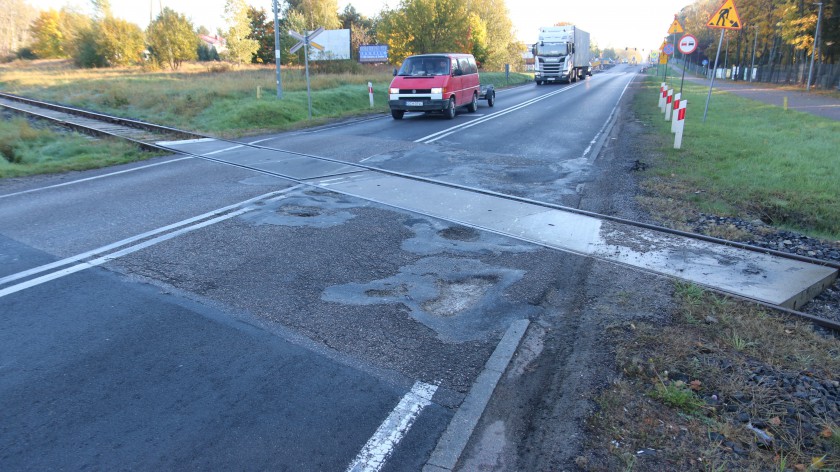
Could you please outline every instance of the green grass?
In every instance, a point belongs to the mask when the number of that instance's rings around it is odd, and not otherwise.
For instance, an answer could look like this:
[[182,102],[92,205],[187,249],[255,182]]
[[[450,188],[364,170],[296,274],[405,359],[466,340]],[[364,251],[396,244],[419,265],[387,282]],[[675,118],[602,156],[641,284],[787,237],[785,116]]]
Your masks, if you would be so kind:
[[[778,107],[716,91],[712,94],[706,122],[702,120],[708,87],[684,83],[682,96],[689,104],[681,150],[674,150],[670,124],[664,121],[657,106],[657,92],[662,79],[651,72],[642,89],[635,97],[634,109],[643,120],[652,124],[657,133],[663,137],[661,150],[665,158],[654,162],[653,172],[661,178],[678,180],[696,191],[687,197],[702,211],[721,214],[745,213],[783,227],[788,227],[820,237],[840,240],[840,161],[837,157],[840,146],[840,122]],[[679,87],[679,77],[669,77],[670,86]]]
[[154,156],[150,153],[144,153],[128,143],[110,140],[93,140],[86,136],[74,133],[57,133],[45,128],[35,128],[24,119],[0,120],[0,178],[17,177],[39,174],[91,169],[141,160]]

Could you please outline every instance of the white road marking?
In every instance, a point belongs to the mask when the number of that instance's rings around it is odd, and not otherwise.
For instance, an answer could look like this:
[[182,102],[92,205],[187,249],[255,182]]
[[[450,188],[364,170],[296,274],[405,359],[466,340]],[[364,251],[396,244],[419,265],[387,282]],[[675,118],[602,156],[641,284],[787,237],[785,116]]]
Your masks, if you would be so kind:
[[631,82],[628,82],[625,86],[617,100],[615,105],[610,113],[607,118],[604,124],[598,132],[590,142],[586,149],[584,151],[582,157],[585,158],[591,150],[593,146],[607,127],[615,113],[620,103],[620,101],[629,86]]
[[583,82],[578,83],[558,90],[526,101],[504,110],[487,115],[474,121],[454,126],[418,139],[413,142],[421,143],[431,143],[450,135],[462,129],[466,129],[513,112],[529,106],[558,94],[565,92],[583,84]]
[[397,445],[409,430],[423,409],[432,403],[431,400],[438,387],[420,382],[416,382],[412,388],[401,400],[391,413],[380,426],[346,470],[348,472],[376,472],[380,470]]
[[196,138],[198,139],[193,139],[173,141],[161,141],[154,143],[161,146],[169,146],[177,144],[187,144],[207,142],[211,142],[217,140],[214,138]]
[[110,173],[95,176],[58,184],[8,194],[0,195],[0,198],[5,198],[13,196],[35,192],[55,188],[79,183],[92,180],[103,178],[135,171],[172,163],[188,159],[192,159],[192,157],[180,157],[182,158],[173,159],[165,162],[161,162]]
[[[232,218],[260,208],[252,205],[211,219],[202,221],[180,229],[99,257],[95,259],[50,273],[0,290],[0,298],[80,271],[89,268],[94,267],[189,232]],[[284,198],[285,194],[302,186],[298,185],[279,191],[273,192],[257,197],[192,218],[154,230],[72,257],[5,277],[0,280],[0,284],[6,283],[59,267],[123,246],[128,243],[140,240],[152,235],[161,233],[226,211],[239,206],[246,205],[264,199],[269,202]]]

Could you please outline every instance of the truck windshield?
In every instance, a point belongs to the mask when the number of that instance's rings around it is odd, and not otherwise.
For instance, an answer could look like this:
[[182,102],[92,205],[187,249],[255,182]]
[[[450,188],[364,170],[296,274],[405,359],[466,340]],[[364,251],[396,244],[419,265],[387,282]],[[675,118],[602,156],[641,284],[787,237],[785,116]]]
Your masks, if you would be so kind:
[[538,55],[547,56],[564,56],[569,54],[568,47],[567,43],[554,43],[545,42],[541,43],[538,43],[537,46]]
[[399,70],[397,75],[402,76],[422,76],[449,75],[450,71],[450,61],[448,57],[410,57],[406,59]]

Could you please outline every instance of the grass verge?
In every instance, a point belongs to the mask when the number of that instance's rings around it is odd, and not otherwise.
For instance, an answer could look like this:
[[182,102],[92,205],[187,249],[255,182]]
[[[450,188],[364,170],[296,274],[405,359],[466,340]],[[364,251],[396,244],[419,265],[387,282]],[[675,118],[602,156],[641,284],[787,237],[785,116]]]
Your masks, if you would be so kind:
[[[283,99],[276,98],[275,71],[274,66],[244,66],[236,70],[210,63],[187,64],[178,72],[144,71],[138,68],[92,69],[76,69],[65,61],[20,61],[0,66],[0,82],[4,91],[116,115],[134,118],[185,129],[226,136],[240,136],[289,129],[333,119],[387,110],[387,92],[392,76],[392,69],[386,66],[362,67],[362,73],[310,73],[313,121],[309,120],[308,96],[304,71],[298,68],[283,68],[282,74]],[[508,80],[503,72],[481,73],[482,83],[502,87],[530,81],[532,76],[513,72]],[[374,93],[374,108],[370,106],[367,82],[372,82]]]
[[10,120],[0,120],[0,178],[17,177],[39,174],[84,170],[103,167],[146,159],[154,156],[153,153],[144,152],[124,141],[94,139],[77,133],[57,132],[44,126],[34,125],[21,118],[14,118]]
[[[702,119],[708,88],[685,82],[682,97],[689,105],[681,151],[674,149],[669,123],[664,121],[656,104],[660,79],[651,75],[644,82],[633,103],[634,111],[642,122],[650,124],[662,139],[658,151],[663,157],[649,163],[653,176],[645,185],[655,193],[684,200],[705,212],[728,216],[746,214],[770,224],[795,230],[817,237],[840,240],[840,170],[837,151],[840,146],[840,122],[745,99],[725,92],[712,92],[706,123]],[[668,78],[674,82],[679,87],[679,79]]]

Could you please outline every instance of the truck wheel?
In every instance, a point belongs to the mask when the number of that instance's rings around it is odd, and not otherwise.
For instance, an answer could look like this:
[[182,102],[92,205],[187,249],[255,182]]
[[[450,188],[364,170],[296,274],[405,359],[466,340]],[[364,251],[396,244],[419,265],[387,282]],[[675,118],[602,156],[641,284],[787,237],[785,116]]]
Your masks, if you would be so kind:
[[448,102],[447,107],[444,111],[444,116],[448,119],[454,119],[456,115],[455,105],[455,101],[454,98],[450,98]]
[[542,81],[538,80],[536,80],[536,85],[542,85]]
[[493,107],[495,103],[495,92],[493,92],[488,96],[487,101],[489,107]]
[[403,119],[404,113],[404,111],[402,110],[392,110],[391,112],[393,119],[398,120],[399,120]]
[[467,108],[468,112],[473,113],[477,111],[478,107],[478,103],[477,93],[474,93],[471,101],[468,105]]

